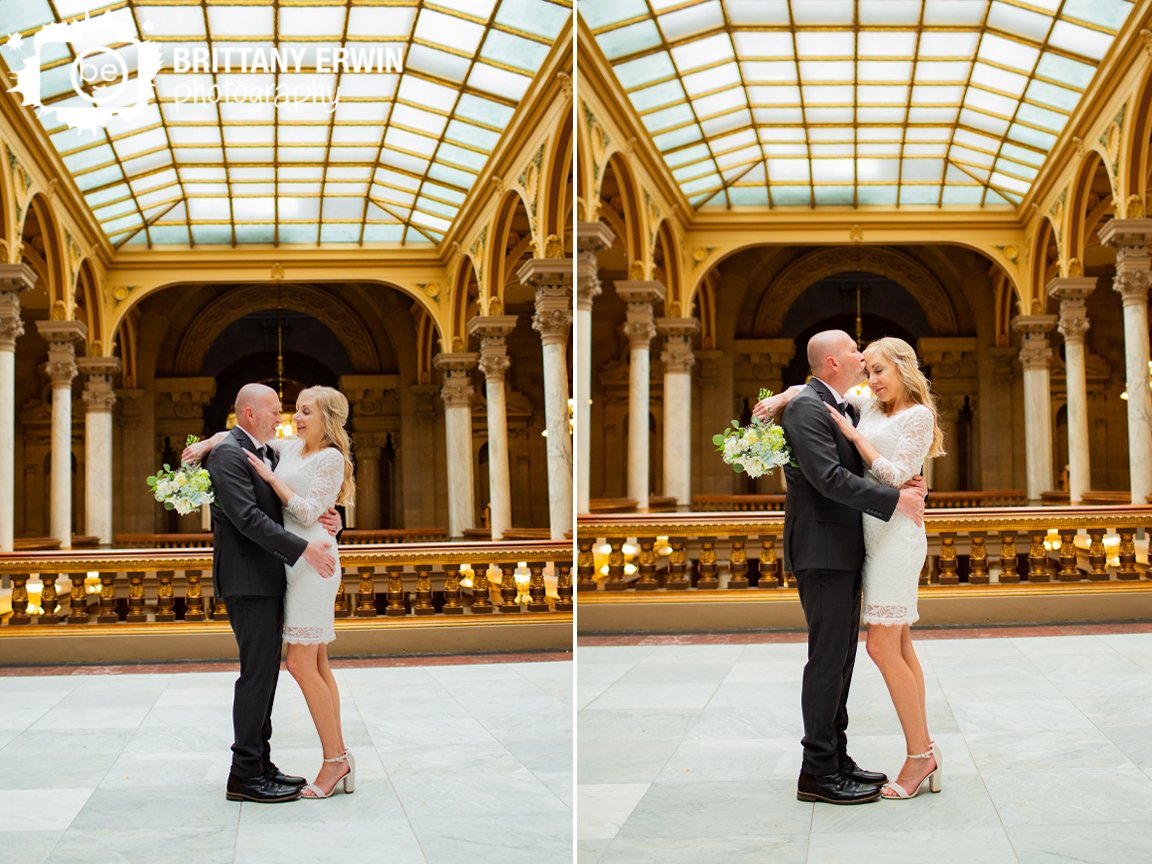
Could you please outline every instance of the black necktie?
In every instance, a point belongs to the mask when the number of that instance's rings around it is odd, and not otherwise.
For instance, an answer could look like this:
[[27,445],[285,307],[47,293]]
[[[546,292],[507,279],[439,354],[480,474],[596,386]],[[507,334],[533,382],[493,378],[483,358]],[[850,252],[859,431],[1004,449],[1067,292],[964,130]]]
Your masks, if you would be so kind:
[[846,402],[837,402],[837,409],[842,416],[849,416],[848,406]]
[[256,449],[256,454],[260,459],[262,461],[267,461],[267,451],[266,447],[262,446]]

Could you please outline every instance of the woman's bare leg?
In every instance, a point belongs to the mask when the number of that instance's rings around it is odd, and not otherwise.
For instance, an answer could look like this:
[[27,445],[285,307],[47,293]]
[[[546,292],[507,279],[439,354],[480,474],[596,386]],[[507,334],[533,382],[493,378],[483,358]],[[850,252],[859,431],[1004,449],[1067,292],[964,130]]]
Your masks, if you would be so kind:
[[[287,651],[287,667],[299,685],[304,696],[322,745],[323,757],[329,759],[343,755],[344,751],[339,732],[338,709],[333,706],[332,692],[320,672],[318,656],[320,646],[314,645],[289,643]],[[318,786],[326,791],[347,771],[347,767],[339,763],[323,762],[314,782]]]
[[[902,628],[900,645],[901,655],[906,663],[912,671],[916,679],[921,713],[923,720],[923,726],[926,731],[929,729],[926,710],[926,690],[923,672],[913,645],[910,625],[904,625]],[[931,735],[929,731],[929,738],[931,741]]]
[[317,664],[319,673],[330,691],[336,726],[336,731],[340,753],[346,750],[342,729],[339,688],[330,666],[326,645],[319,645],[317,655]]
[[[916,675],[904,658],[901,648],[903,626],[869,624],[867,638],[867,650],[883,676],[891,697],[906,740],[906,754],[920,754],[930,750],[930,742],[922,708],[922,698]],[[911,794],[935,766],[934,759],[906,759],[896,780],[898,784]]]

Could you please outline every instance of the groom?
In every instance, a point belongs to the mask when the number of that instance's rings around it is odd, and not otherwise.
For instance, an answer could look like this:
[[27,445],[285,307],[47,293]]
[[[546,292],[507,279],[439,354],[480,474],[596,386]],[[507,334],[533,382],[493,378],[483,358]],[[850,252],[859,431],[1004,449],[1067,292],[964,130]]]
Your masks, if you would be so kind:
[[[802,768],[798,780],[797,799],[835,804],[855,804],[878,800],[886,775],[861,769],[846,752],[847,702],[858,642],[864,550],[861,512],[888,521],[897,509],[921,523],[924,511],[922,482],[899,490],[864,479],[862,458],[831,421],[825,405],[833,406],[856,423],[859,419],[842,394],[861,381],[865,362],[851,335],[833,329],[814,334],[806,349],[812,380],[786,405],[781,422],[797,467],[784,467],[787,484],[784,535],[785,568],[794,572],[809,632],[808,661],[804,670],[801,701],[804,728]],[[762,402],[753,411],[758,416],[767,416]]]
[[[235,400],[237,426],[211,451],[206,462],[216,498],[212,508],[214,536],[213,576],[216,593],[224,599],[239,651],[241,673],[235,684],[233,708],[234,739],[232,764],[225,796],[230,800],[270,803],[298,798],[306,779],[283,774],[270,760],[271,714],[280,664],[286,568],[302,558],[326,578],[336,570],[328,541],[309,542],[283,529],[282,505],[274,490],[257,475],[244,454],[252,451],[274,468],[277,460],[276,449],[264,446],[275,438],[282,411],[276,391],[261,384],[246,384],[239,392]],[[339,527],[339,522],[321,518],[331,534]]]

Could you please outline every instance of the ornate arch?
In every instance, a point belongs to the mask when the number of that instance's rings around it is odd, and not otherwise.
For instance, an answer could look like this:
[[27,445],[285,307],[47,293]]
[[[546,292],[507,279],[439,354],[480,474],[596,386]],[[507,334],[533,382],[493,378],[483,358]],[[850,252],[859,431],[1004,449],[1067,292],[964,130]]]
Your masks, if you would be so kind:
[[[185,333],[176,354],[174,374],[189,376],[198,374],[207,352],[224,327],[247,314],[274,308],[268,284],[248,284],[237,286],[211,302],[196,315],[191,327]],[[344,344],[357,371],[370,372],[379,368],[379,358],[373,338],[356,312],[335,296],[310,285],[284,284],[280,293],[280,306],[314,318],[327,326]]]
[[110,346],[105,346],[102,341],[104,315],[98,281],[90,259],[85,259],[78,264],[75,294],[77,301],[77,307],[84,310],[84,322],[87,327],[89,345],[87,355],[97,357],[110,356]]
[[[663,264],[667,293],[666,307],[670,317],[688,316],[689,310],[683,298],[684,288],[681,271],[680,245],[677,241],[670,219],[664,218],[654,227],[653,232],[656,239],[653,254],[655,258],[655,247],[661,247],[663,251]],[[673,311],[673,304],[680,309],[679,313]]]
[[754,332],[772,337],[780,333],[786,313],[807,288],[824,278],[841,273],[860,269],[890,278],[908,291],[921,307],[935,335],[955,335],[958,331],[958,320],[950,297],[931,272],[910,256],[886,247],[862,247],[858,250],[854,247],[842,246],[811,251],[792,262],[773,280],[758,307]]
[[[452,341],[461,340],[462,345],[467,343],[467,327],[469,304],[469,287],[474,281],[479,285],[479,274],[474,261],[471,257],[466,255],[461,257],[453,283],[453,295]],[[492,306],[491,298],[487,305]]]
[[561,255],[551,255],[552,250],[545,248],[545,257],[560,257],[567,246],[566,235],[570,238],[571,230],[571,208],[565,208],[572,171],[572,130],[571,111],[568,110],[547,151],[545,162],[542,210],[542,237],[546,248],[550,237],[555,236],[561,244]]
[[[1023,314],[1042,314],[1047,304],[1046,286],[1052,277],[1059,274],[1060,250],[1058,236],[1050,219],[1043,219],[1039,222],[1033,242],[1030,258],[1030,278],[1027,286],[1028,292],[1021,303]],[[1056,256],[1054,263],[1049,263],[1048,250],[1052,244],[1056,244]],[[1055,265],[1055,272],[1050,272]]]
[[[1067,236],[1065,242],[1066,266],[1075,269],[1071,262],[1075,260],[1083,264],[1088,243],[1088,231],[1092,226],[1088,224],[1091,214],[1088,203],[1092,191],[1092,187],[1099,167],[1106,164],[1099,151],[1093,147],[1085,152],[1072,181],[1070,198],[1068,203]],[[1078,275],[1070,272],[1066,275]]]
[[1148,176],[1152,147],[1152,67],[1145,74],[1131,101],[1123,107],[1102,136],[1114,163],[1118,163],[1117,179],[1113,186],[1118,208],[1118,216],[1133,218],[1133,214],[1127,211],[1134,196],[1139,203],[1139,211],[1136,216],[1143,218],[1148,190]]
[[[526,218],[531,223],[530,211],[525,200],[518,190],[514,189],[505,193],[498,206],[490,227],[486,263],[489,303],[493,299],[498,299],[502,308],[504,301],[504,289],[510,275],[508,241],[513,222],[519,209],[523,211]],[[462,328],[460,334],[466,332]]]
[[624,232],[617,237],[623,244],[629,263],[629,279],[645,279],[649,274],[632,272],[639,261],[646,270],[649,264],[643,233],[644,211],[640,193],[640,187],[627,157],[623,152],[617,151],[610,156],[604,169],[604,175],[611,171],[619,188],[624,226]]
[[29,215],[35,213],[36,219],[44,244],[44,267],[47,280],[46,290],[49,298],[50,314],[55,320],[67,320],[71,318],[73,311],[68,292],[64,243],[63,235],[50,201],[44,194],[36,193],[30,198],[21,231],[21,243],[27,224]]

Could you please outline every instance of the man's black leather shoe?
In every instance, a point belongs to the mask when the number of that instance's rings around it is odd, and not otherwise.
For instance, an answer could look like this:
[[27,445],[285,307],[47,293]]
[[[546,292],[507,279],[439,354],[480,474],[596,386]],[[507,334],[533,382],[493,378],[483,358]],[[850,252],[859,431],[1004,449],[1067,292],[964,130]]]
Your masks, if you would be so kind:
[[878,800],[880,796],[880,789],[874,786],[862,784],[848,778],[838,772],[817,776],[801,771],[798,781],[797,799],[803,801],[822,802],[832,804],[859,804]]
[[846,762],[841,763],[840,773],[848,779],[864,785],[881,786],[888,782],[888,778],[884,773],[864,770],[853,760],[849,758]]
[[227,783],[226,799],[236,801],[249,801],[259,803],[278,803],[294,800],[300,796],[300,787],[284,785],[273,782],[262,776],[242,779],[230,774]]
[[[277,784],[281,785],[297,787],[303,787],[307,782],[305,778],[298,776],[285,774],[274,765],[269,765],[264,774],[265,779]],[[879,782],[886,782],[886,777],[884,780]]]

